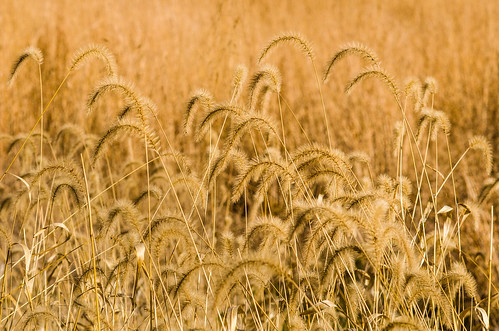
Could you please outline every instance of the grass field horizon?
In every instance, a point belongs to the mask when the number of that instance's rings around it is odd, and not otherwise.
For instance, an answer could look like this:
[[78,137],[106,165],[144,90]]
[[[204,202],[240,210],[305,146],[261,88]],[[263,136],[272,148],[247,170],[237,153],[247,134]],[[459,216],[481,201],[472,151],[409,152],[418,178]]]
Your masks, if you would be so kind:
[[492,330],[499,327],[499,258],[497,253],[499,106],[499,5],[489,1],[456,1],[450,9],[440,2],[403,0],[366,3],[360,1],[250,2],[199,1],[59,2],[4,2],[0,19],[4,32],[0,38],[0,112],[0,167],[0,328],[8,330],[188,330]]

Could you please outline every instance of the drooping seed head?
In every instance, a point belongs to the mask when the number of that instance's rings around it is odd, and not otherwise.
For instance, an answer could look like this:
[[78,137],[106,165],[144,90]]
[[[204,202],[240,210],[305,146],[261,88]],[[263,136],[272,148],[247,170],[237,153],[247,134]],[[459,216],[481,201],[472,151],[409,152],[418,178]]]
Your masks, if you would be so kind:
[[359,43],[349,43],[341,48],[329,61],[324,72],[323,81],[326,81],[331,71],[335,64],[343,58],[350,54],[353,54],[358,56],[370,64],[374,66],[379,66],[380,62],[376,54],[372,50],[365,46]]
[[267,45],[262,51],[257,62],[261,63],[264,57],[265,57],[276,47],[282,44],[290,44],[298,48],[313,62],[314,56],[313,51],[310,43],[304,37],[297,33],[292,32],[286,33],[276,37],[270,41]]
[[242,91],[242,86],[243,86],[247,76],[248,72],[247,68],[243,65],[238,65],[240,66],[237,66],[234,72],[233,81],[233,95],[232,97],[233,101],[234,101],[238,99]]
[[43,54],[41,50],[40,49],[33,46],[29,46],[31,47],[26,48],[16,60],[13,64],[11,70],[10,75],[8,81],[8,85],[11,86],[13,82],[17,72],[22,63],[26,60],[30,58],[34,60],[39,66],[43,63]]
[[104,46],[91,44],[81,49],[74,54],[70,63],[69,67],[69,71],[77,70],[82,67],[85,63],[89,61],[93,58],[97,58],[101,60],[105,65],[108,76],[117,76],[117,67],[115,58],[113,54]]
[[493,163],[492,147],[488,141],[484,136],[473,136],[468,142],[470,150],[471,149],[478,150],[483,153],[482,154],[484,158],[485,162],[485,170],[487,175],[491,174]]
[[345,88],[345,93],[349,94],[353,88],[359,83],[368,78],[376,78],[380,79],[384,83],[385,83],[390,90],[392,94],[398,102],[399,98],[399,90],[393,78],[389,75],[382,69],[377,66],[372,66],[365,69],[353,79],[351,80]]

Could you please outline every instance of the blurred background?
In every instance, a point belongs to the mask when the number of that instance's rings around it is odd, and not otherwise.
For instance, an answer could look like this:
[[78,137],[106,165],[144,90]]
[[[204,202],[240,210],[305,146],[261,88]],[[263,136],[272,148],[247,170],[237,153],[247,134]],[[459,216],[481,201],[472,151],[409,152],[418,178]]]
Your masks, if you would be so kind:
[[[42,67],[44,99],[49,100],[66,74],[70,60],[75,51],[91,43],[104,45],[115,54],[119,67],[119,74],[135,85],[138,91],[156,103],[168,134],[174,139],[180,131],[186,104],[192,92],[199,88],[208,89],[220,103],[230,98],[232,75],[237,65],[245,65],[251,74],[258,70],[257,59],[262,48],[274,37],[282,32],[297,31],[310,41],[316,56],[315,63],[320,77],[327,62],[340,47],[349,42],[361,42],[378,54],[384,68],[391,74],[402,90],[408,78],[434,77],[438,84],[438,91],[433,102],[434,108],[442,110],[448,115],[453,127],[449,140],[454,147],[452,152],[457,158],[466,147],[467,140],[473,135],[484,135],[490,140],[497,155],[499,113],[499,1],[453,1],[452,5],[442,1],[279,1],[161,1],[22,1],[2,1],[0,13],[2,32],[0,36],[0,81],[6,82],[13,62],[23,49],[30,45],[40,48],[46,58]],[[344,86],[362,69],[363,63],[354,57],[349,57],[337,65],[322,88],[330,123],[334,147],[344,150],[358,150],[368,154],[376,171],[394,174],[395,164],[392,155],[393,127],[402,116],[388,90],[376,82],[365,82],[348,96],[343,93]],[[313,141],[324,143],[326,134],[314,72],[308,60],[294,48],[288,47],[273,52],[266,60],[280,68],[283,78],[282,97],[293,111],[284,112],[284,119],[292,133],[287,142],[292,148],[302,143],[304,138],[299,129],[298,120]],[[102,106],[100,111],[87,117],[85,103],[88,94],[100,80],[102,68],[96,63],[71,76],[46,115],[46,129],[50,132],[68,122],[82,126],[88,131],[100,134],[106,130],[118,110]],[[10,135],[28,131],[36,121],[39,110],[39,87],[35,64],[29,62],[11,88],[0,83],[0,131]],[[482,164],[466,159],[460,169],[463,194],[472,198],[477,196],[485,178],[480,176],[467,180],[467,174],[481,172]]]

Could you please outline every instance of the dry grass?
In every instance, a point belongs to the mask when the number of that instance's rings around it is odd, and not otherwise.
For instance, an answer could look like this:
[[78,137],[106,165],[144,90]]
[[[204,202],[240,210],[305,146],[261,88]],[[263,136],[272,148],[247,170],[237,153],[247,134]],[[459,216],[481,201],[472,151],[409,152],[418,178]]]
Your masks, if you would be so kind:
[[499,328],[499,271],[496,221],[499,182],[497,177],[498,111],[498,5],[491,1],[456,1],[451,10],[436,2],[392,1],[374,6],[359,2],[293,2],[252,4],[235,2],[172,3],[161,1],[116,3],[86,2],[25,3],[18,1],[4,4],[0,19],[3,28],[0,79],[1,116],[0,243],[0,328],[10,330],[52,329],[77,330],[166,329],[249,330],[396,330],[477,330]]

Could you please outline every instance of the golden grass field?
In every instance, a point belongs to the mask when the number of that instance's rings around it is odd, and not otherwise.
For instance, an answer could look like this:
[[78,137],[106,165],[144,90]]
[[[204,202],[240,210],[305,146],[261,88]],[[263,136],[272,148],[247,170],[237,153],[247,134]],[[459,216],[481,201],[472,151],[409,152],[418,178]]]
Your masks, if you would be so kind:
[[0,167],[0,330],[494,330],[499,328],[498,178],[499,100],[499,3],[495,1],[290,1],[66,1],[21,1],[0,3]]

